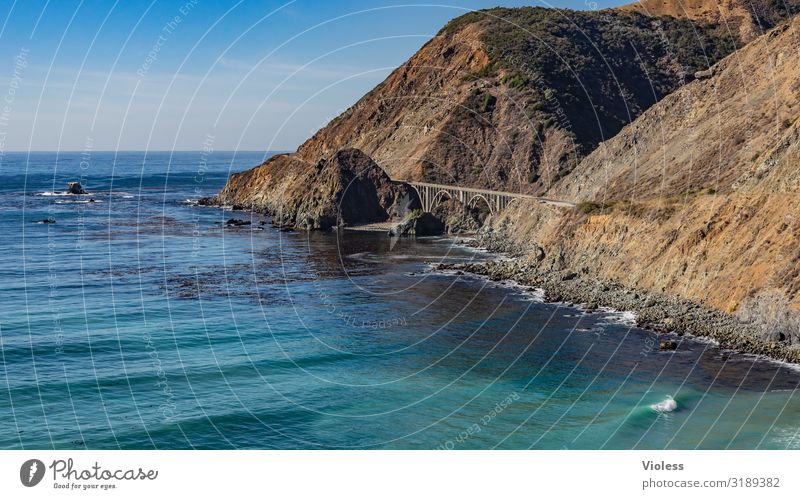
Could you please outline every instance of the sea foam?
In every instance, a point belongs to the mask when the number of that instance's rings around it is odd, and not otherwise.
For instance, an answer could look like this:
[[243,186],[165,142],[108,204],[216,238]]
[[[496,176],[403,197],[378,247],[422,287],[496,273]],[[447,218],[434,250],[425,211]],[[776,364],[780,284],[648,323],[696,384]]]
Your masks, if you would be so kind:
[[678,406],[676,401],[672,398],[674,397],[668,395],[666,399],[650,406],[653,410],[659,413],[666,413],[671,412],[676,410]]

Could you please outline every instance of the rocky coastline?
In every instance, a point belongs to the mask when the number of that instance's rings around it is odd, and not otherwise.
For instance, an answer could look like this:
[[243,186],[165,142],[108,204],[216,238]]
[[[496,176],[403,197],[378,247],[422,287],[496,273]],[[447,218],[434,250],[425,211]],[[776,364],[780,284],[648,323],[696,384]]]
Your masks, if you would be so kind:
[[433,271],[458,271],[483,277],[493,281],[512,281],[520,285],[544,290],[544,301],[566,303],[588,310],[606,307],[635,313],[637,326],[661,334],[661,349],[670,350],[680,347],[680,337],[689,336],[713,340],[719,347],[740,353],[766,357],[775,361],[800,364],[800,349],[781,342],[765,340],[756,326],[744,323],[733,315],[672,295],[627,287],[615,281],[602,279],[579,270],[555,269],[545,264],[544,253],[511,245],[506,238],[490,227],[483,227],[469,245],[508,256],[507,258],[471,263],[438,264]]

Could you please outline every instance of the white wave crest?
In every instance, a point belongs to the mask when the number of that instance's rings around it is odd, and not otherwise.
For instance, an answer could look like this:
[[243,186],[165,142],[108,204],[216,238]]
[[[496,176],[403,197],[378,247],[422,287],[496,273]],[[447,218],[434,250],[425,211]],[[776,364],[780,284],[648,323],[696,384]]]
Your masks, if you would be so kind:
[[666,399],[650,406],[653,410],[659,413],[667,413],[676,410],[678,406],[676,401],[672,397],[668,395]]

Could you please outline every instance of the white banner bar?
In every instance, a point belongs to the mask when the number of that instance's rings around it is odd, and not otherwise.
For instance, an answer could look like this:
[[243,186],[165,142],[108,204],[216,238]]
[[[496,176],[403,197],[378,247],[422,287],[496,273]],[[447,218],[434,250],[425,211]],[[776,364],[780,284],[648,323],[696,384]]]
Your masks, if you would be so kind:
[[798,471],[800,453],[790,451],[454,451],[77,451],[0,451],[0,492],[3,498],[72,497],[165,497],[169,494],[194,494],[198,497],[332,497],[363,498],[476,497],[702,497],[798,497],[800,490]]

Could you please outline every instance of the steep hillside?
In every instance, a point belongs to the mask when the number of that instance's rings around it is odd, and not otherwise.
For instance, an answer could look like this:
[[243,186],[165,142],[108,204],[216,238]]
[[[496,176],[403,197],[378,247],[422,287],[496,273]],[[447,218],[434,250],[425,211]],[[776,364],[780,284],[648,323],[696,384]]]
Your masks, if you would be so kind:
[[747,43],[757,36],[774,27],[781,21],[795,14],[800,12],[800,0],[641,0],[619,8],[620,10],[636,12],[651,16],[669,16],[677,18],[684,18],[702,22],[721,24],[732,33],[737,35],[742,43]]
[[370,155],[394,177],[521,191],[538,192],[567,174],[577,161],[647,108],[732,50],[734,43],[713,25],[696,25],[686,20],[649,18],[641,15],[613,11],[585,12],[538,8],[498,9],[470,13],[449,23],[440,34],[368,95],[300,147],[297,155],[311,162],[343,147],[358,147]]
[[548,195],[582,201],[578,212],[564,213],[522,206],[508,212],[497,224],[509,224],[515,228],[507,234],[521,244],[533,240],[545,248],[549,264],[614,279],[626,285],[680,295],[732,313],[751,308],[765,297],[778,297],[796,308],[800,306],[800,165],[800,20],[795,19],[766,34],[716,65],[713,77],[691,83],[644,113],[641,117],[586,158],[565,182],[551,189]]
[[[219,200],[273,213],[280,222],[307,228],[329,228],[338,209],[344,204],[348,184],[362,181],[361,172],[368,172],[359,202],[369,202],[370,220],[385,219],[410,207],[409,195],[378,170],[378,165],[394,179],[418,180],[541,194],[578,203],[576,211],[550,207],[534,202],[518,202],[491,218],[485,241],[528,252],[528,264],[555,274],[592,276],[651,293],[663,293],[748,318],[774,316],[774,312],[800,308],[800,122],[800,20],[780,21],[797,3],[783,1],[781,10],[767,0],[747,2],[749,19],[759,19],[758,26],[778,26],[726,58],[742,32],[732,38],[729,31],[731,17],[744,16],[739,3],[726,2],[719,18],[706,2],[643,3],[638,9],[690,18],[653,17],[623,10],[586,12],[534,8],[485,10],[457,18],[377,87],[302,145],[294,155],[277,156],[257,168],[231,176]],[[800,344],[800,318],[795,329],[773,337],[775,326],[765,327],[765,338]],[[682,302],[680,311],[693,307]]]
[[[663,97],[693,78],[694,72],[708,67],[733,49],[733,40],[714,25],[669,18],[655,19],[635,13],[614,11],[586,12],[538,8],[496,9],[471,13],[453,20],[431,41],[367,95],[304,143],[292,157],[277,157],[249,174],[240,174],[237,183],[248,183],[240,177],[250,175],[251,190],[262,192],[261,200],[276,196],[262,193],[273,188],[256,181],[272,177],[263,173],[263,169],[307,169],[344,148],[358,148],[371,157],[395,179],[410,179],[540,194],[567,175],[583,157]],[[263,208],[241,190],[225,189],[223,201]]]
[[779,185],[796,183],[797,172],[772,173],[777,146],[794,135],[794,123],[800,111],[800,55],[795,22],[777,28],[719,63],[712,68],[713,77],[695,82],[667,97],[588,156],[570,176],[549,191],[548,195],[571,200],[617,201],[675,197],[703,190],[724,194],[770,185],[777,190]]

